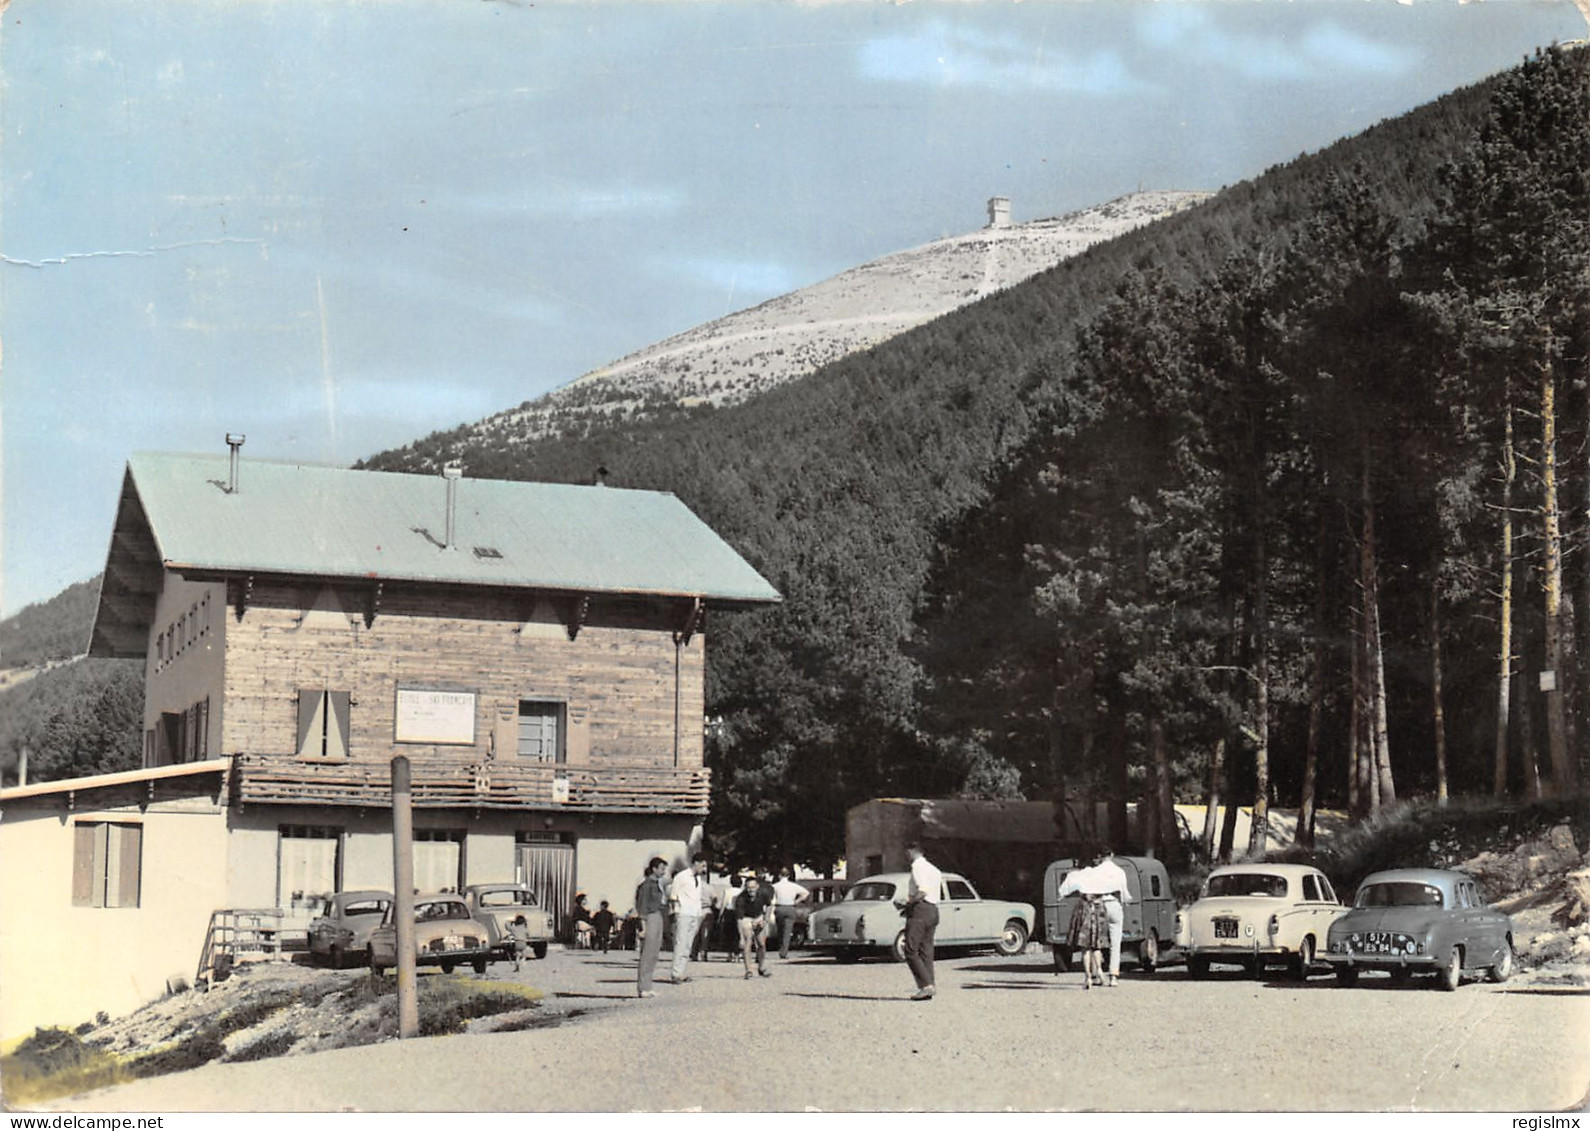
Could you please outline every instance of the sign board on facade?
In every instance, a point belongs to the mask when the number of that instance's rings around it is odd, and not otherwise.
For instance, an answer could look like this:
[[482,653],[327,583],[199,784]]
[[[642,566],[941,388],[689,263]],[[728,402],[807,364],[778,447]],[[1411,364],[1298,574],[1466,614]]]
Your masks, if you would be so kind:
[[570,783],[567,777],[554,777],[552,784],[552,802],[557,803],[567,803],[570,795]]
[[476,693],[470,692],[414,688],[398,688],[396,695],[395,741],[401,743],[416,743],[446,745],[474,745],[475,739]]
[[1543,692],[1551,692],[1556,690],[1557,686],[1555,671],[1551,670],[1544,670],[1539,673],[1539,689]]

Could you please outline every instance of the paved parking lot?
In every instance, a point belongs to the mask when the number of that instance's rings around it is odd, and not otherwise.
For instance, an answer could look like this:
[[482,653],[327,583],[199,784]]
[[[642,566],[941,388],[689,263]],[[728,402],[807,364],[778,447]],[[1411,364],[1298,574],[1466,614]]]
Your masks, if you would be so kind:
[[1224,973],[1208,981],[1191,981],[1179,965],[1150,975],[1129,971],[1118,988],[1081,989],[1079,975],[1054,976],[1047,954],[1035,949],[1015,959],[979,955],[940,961],[938,999],[913,1004],[908,970],[885,960],[849,966],[810,956],[771,961],[772,978],[745,980],[737,963],[695,963],[688,985],[659,984],[657,998],[636,1000],[633,953],[554,952],[516,974],[501,964],[488,975],[538,986],[568,1015],[564,1023],[531,1031],[432,1038],[246,1064],[216,1065],[55,1105],[58,1110],[143,1111],[228,1110],[833,1110],[929,1108],[943,1110],[1558,1110],[1583,1103],[1590,1084],[1590,997],[1583,988],[1470,983],[1454,994],[1367,977],[1351,990],[1321,972],[1303,984]]

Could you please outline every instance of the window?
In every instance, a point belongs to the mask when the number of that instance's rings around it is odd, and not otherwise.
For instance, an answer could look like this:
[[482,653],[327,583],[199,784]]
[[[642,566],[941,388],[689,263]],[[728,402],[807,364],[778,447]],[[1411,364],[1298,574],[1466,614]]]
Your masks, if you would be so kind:
[[1315,876],[1306,874],[1302,878],[1303,899],[1308,902],[1319,902],[1321,898]]
[[73,906],[114,908],[139,906],[141,885],[141,854],[142,826],[135,823],[80,821],[74,825]]
[[971,901],[977,898],[975,892],[965,880],[951,879],[946,881],[947,898],[953,901]]
[[1150,876],[1151,895],[1157,898],[1162,895],[1162,890],[1161,877],[1156,874]]
[[327,898],[340,888],[340,874],[342,831],[339,827],[279,825],[277,905],[290,914],[308,916]]
[[349,714],[351,699],[349,692],[326,690],[300,690],[298,705],[298,756],[308,758],[342,759],[348,757],[349,741]]
[[516,753],[519,758],[534,761],[562,763],[566,761],[566,751],[562,741],[563,729],[562,722],[564,707],[562,703],[522,700],[518,703],[518,725]]

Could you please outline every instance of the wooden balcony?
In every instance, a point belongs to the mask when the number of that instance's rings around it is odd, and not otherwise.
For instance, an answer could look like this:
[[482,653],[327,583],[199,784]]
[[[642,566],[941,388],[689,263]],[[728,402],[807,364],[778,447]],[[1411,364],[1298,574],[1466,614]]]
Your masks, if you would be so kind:
[[[706,769],[621,765],[575,766],[513,761],[469,761],[432,757],[411,757],[411,795],[414,808],[470,808],[514,811],[707,815],[711,772]],[[237,804],[310,804],[387,808],[391,805],[390,765],[383,762],[313,762],[289,756],[238,755],[233,758],[230,798]]]

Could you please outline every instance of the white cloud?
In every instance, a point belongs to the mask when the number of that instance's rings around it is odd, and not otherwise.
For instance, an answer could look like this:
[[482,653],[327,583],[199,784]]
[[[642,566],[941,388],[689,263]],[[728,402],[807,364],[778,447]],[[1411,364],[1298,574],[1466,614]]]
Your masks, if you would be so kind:
[[685,194],[676,188],[632,185],[599,186],[595,185],[556,184],[500,193],[473,193],[461,195],[443,195],[431,202],[433,206],[454,206],[473,213],[515,215],[533,218],[563,218],[575,220],[603,219],[627,216],[664,216],[679,213],[685,201]]
[[1344,73],[1386,75],[1405,73],[1420,60],[1417,50],[1387,45],[1328,20],[1313,23],[1299,36],[1230,31],[1222,22],[1226,6],[1183,3],[1150,5],[1137,20],[1137,38],[1145,45],[1188,60],[1224,69],[1257,81],[1306,81]]
[[1099,50],[1073,55],[1014,34],[994,33],[934,19],[916,34],[879,37],[861,46],[858,59],[861,78],[877,81],[982,88],[1004,92],[1033,90],[1108,95],[1126,93],[1146,89],[1114,51]]

